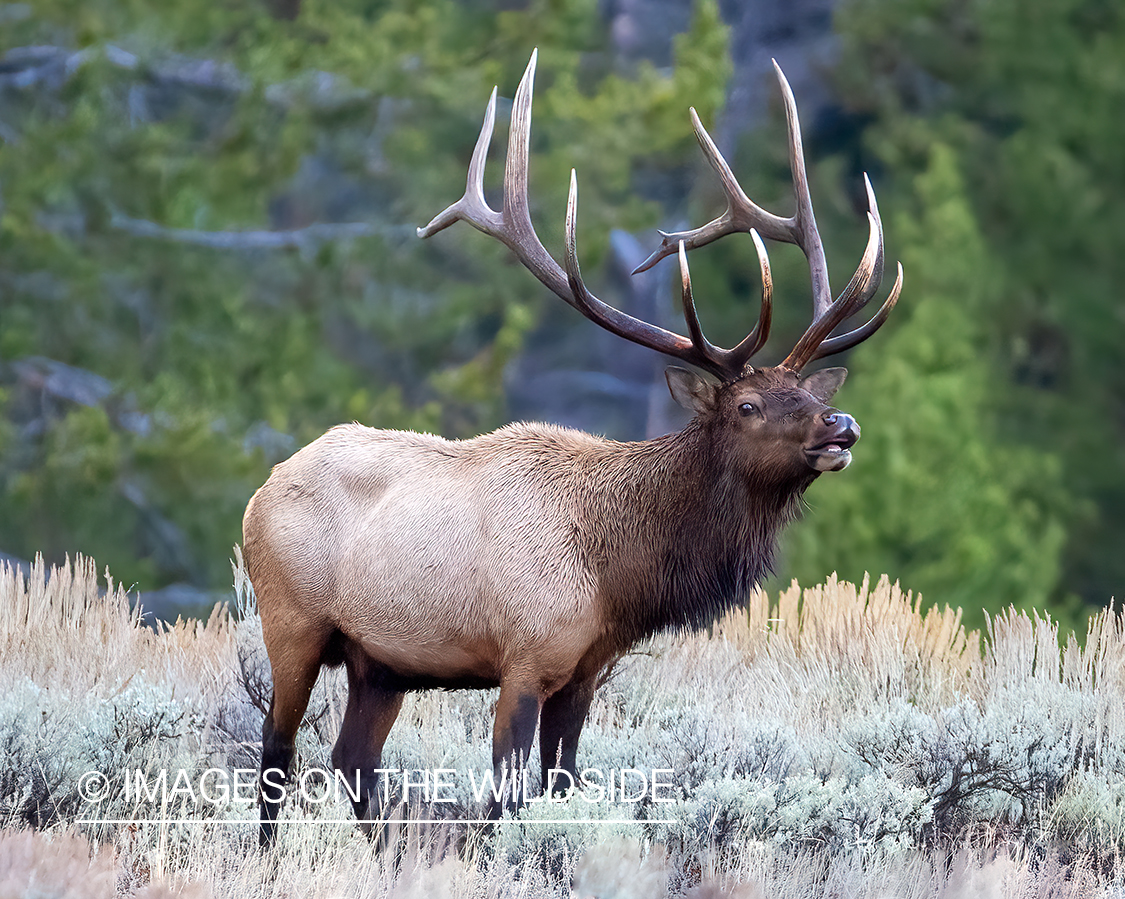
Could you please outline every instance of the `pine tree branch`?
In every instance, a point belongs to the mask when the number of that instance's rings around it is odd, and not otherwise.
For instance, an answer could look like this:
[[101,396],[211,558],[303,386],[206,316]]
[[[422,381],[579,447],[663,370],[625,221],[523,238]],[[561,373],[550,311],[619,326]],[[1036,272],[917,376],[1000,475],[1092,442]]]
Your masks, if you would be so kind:
[[400,239],[413,237],[414,229],[408,226],[393,226],[362,222],[332,223],[316,223],[302,228],[282,231],[257,230],[249,231],[209,231],[166,227],[147,220],[134,218],[115,213],[110,220],[111,227],[131,235],[224,250],[243,251],[292,249],[307,251],[330,242],[376,236]]

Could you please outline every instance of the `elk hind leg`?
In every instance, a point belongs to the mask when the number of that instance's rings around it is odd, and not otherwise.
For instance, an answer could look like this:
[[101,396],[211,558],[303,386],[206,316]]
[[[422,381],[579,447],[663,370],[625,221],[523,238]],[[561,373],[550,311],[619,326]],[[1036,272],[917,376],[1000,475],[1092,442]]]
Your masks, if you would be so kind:
[[350,643],[345,652],[349,688],[347,704],[340,732],[332,754],[333,764],[347,791],[358,819],[361,831],[370,835],[382,810],[386,780],[380,774],[382,748],[402,706],[404,693],[389,686],[389,671],[369,657],[357,644]]
[[321,667],[323,653],[328,641],[324,639],[294,640],[284,645],[282,652],[276,652],[271,656],[273,691],[269,709],[262,726],[262,753],[259,780],[259,842],[262,847],[271,846],[276,837],[276,820],[284,800],[289,773],[295,754],[295,738]]

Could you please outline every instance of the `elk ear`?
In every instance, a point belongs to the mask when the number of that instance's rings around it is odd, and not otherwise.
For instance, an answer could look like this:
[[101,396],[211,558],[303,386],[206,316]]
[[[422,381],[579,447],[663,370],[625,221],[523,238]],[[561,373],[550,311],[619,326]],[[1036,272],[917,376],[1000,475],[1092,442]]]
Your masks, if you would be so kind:
[[847,375],[847,369],[840,367],[834,367],[817,371],[800,381],[800,386],[806,390],[822,403],[827,403],[843,383]]
[[670,366],[664,371],[672,397],[680,406],[697,414],[702,414],[714,409],[717,387],[694,372],[675,366]]

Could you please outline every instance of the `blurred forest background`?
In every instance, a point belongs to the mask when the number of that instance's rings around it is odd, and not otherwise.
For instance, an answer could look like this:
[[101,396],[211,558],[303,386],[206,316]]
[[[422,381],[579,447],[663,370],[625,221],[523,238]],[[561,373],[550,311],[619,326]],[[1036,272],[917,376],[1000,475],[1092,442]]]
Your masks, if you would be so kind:
[[[1007,604],[1044,609],[1071,625],[1121,592],[1125,576],[1125,368],[1119,363],[1125,277],[1125,5],[1113,0],[484,0],[37,0],[0,4],[0,551],[16,558],[84,552],[158,604],[186,608],[230,587],[230,556],[246,501],[275,463],[340,420],[469,436],[519,417],[554,420],[633,440],[678,426],[655,355],[603,334],[544,290],[495,243],[463,224],[423,243],[414,230],[459,195],[491,86],[510,99],[533,46],[540,48],[532,145],[532,209],[546,246],[560,253],[568,169],[576,166],[582,188],[579,242],[588,283],[606,300],[680,330],[670,259],[644,278],[623,275],[656,244],[655,230],[699,225],[721,211],[721,194],[693,139],[687,109],[694,104],[752,198],[781,214],[793,209],[782,114],[769,61],[775,55],[791,79],[801,111],[814,198],[836,290],[848,280],[866,242],[861,173],[871,173],[886,228],[888,261],[904,261],[904,297],[885,328],[843,361],[852,373],[837,402],[861,421],[865,436],[847,473],[819,479],[807,496],[812,512],[785,536],[779,582],[886,573],[930,601],[964,606],[969,625]],[[693,281],[705,328],[721,344],[739,339],[757,317],[757,267],[749,240],[736,236],[693,254]],[[807,268],[798,250],[772,246],[778,309],[766,362],[787,352],[811,314]],[[502,100],[488,182],[498,191],[507,112]]]

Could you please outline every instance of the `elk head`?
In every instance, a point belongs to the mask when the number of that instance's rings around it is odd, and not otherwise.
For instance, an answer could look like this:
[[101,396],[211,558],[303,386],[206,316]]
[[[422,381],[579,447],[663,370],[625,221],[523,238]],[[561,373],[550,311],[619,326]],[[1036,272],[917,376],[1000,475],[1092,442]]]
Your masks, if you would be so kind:
[[[787,113],[789,154],[796,198],[796,212],[785,218],[762,209],[748,198],[692,108],[694,131],[708,161],[720,178],[728,202],[723,215],[691,231],[662,233],[661,246],[633,272],[644,271],[669,254],[678,252],[687,337],[639,320],[599,300],[586,287],[581,276],[576,247],[577,179],[572,169],[566,219],[565,266],[560,266],[539,241],[530,218],[527,189],[531,107],[537,50],[529,63],[514,97],[505,169],[503,209],[496,212],[486,202],[483,191],[484,165],[495,121],[496,89],[492,94],[470,164],[465,194],[417,232],[425,238],[462,219],[503,243],[549,289],[588,318],[614,334],[679,359],[716,377],[717,384],[683,368],[670,368],[666,376],[674,399],[696,414],[697,425],[713,432],[716,441],[745,446],[746,475],[754,479],[811,481],[818,473],[846,468],[860,430],[853,418],[827,405],[846,375],[844,368],[823,369],[802,378],[801,371],[812,362],[858,345],[881,326],[898,300],[902,284],[902,266],[887,300],[865,324],[833,337],[833,331],[866,306],[881,284],[884,266],[883,231],[874,192],[867,177],[869,240],[858,268],[840,295],[832,299],[824,251],[811,204],[796,106],[790,86],[774,61]],[[728,350],[714,345],[705,338],[696,313],[686,252],[734,232],[749,232],[756,249],[763,278],[758,323],[738,345]],[[768,339],[772,310],[772,282],[763,237],[798,245],[809,262],[813,299],[813,321],[780,365],[759,368],[750,361]]]

